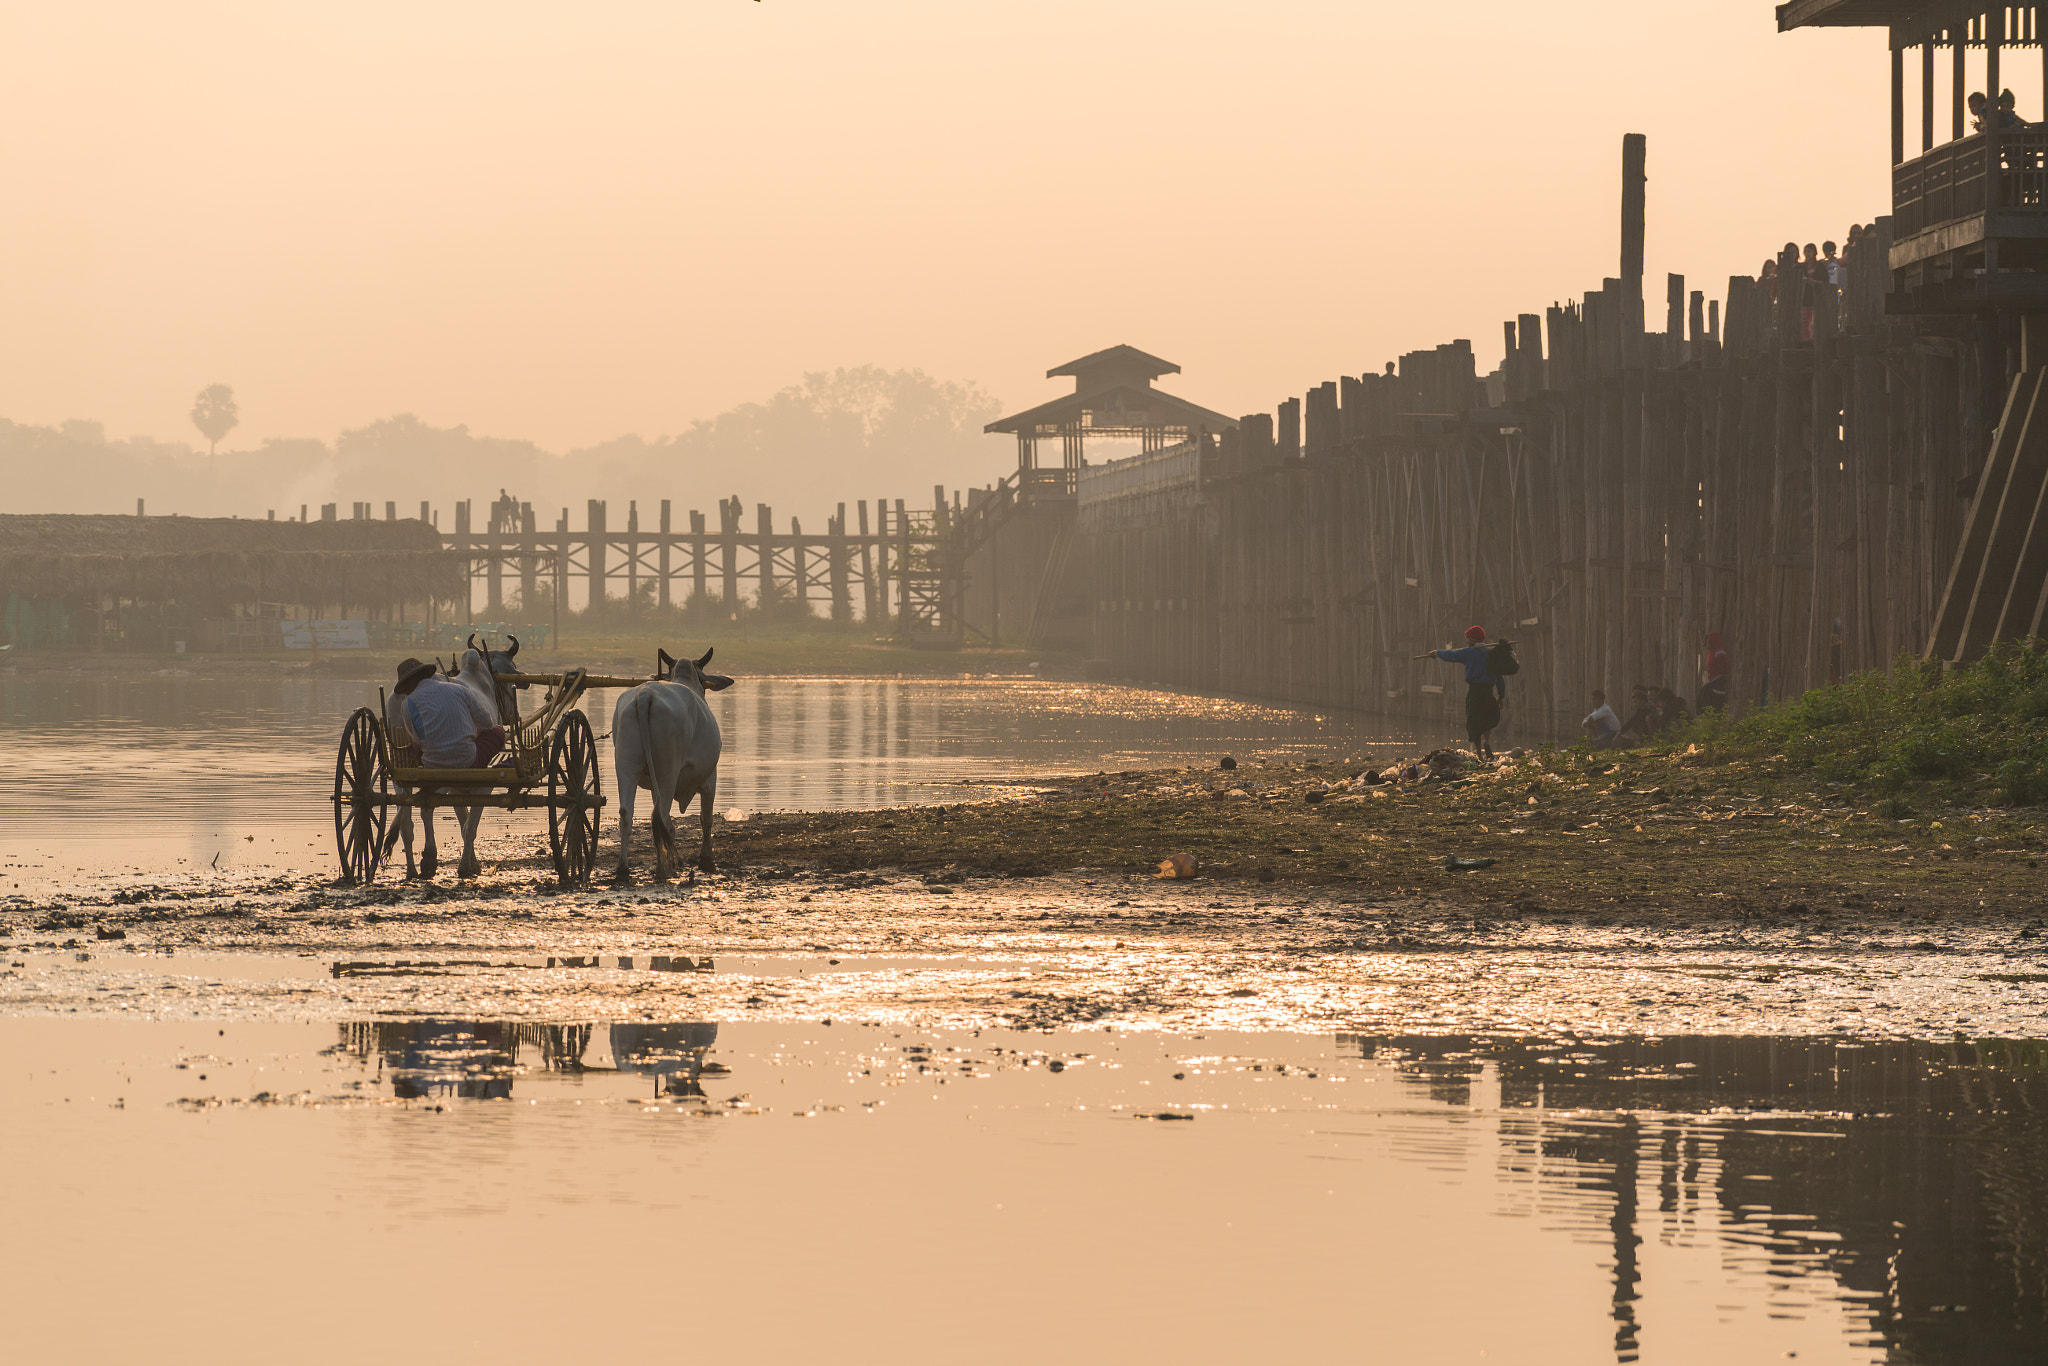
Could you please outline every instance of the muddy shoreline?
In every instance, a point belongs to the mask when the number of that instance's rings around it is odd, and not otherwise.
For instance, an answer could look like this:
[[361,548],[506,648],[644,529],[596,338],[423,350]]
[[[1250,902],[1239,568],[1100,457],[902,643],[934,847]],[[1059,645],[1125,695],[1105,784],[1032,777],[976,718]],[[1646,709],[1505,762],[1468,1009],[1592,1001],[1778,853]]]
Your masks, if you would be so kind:
[[[293,1018],[466,1013],[521,1018],[889,1019],[933,1026],[1772,1033],[1862,1036],[2029,1035],[2048,1006],[2048,940],[2037,895],[2042,829],[2023,811],[1953,812],[1906,827],[1743,784],[1660,794],[1624,771],[1603,787],[1541,783],[1533,761],[1379,797],[1325,786],[1345,775],[1320,763],[1054,777],[962,805],[835,813],[770,813],[716,824],[720,872],[658,884],[642,837],[627,881],[561,891],[533,835],[484,842],[482,878],[343,887],[314,872],[274,870],[83,879],[0,897],[0,935],[15,958],[0,976],[0,1013],[287,1011]],[[179,965],[192,954],[410,962],[455,955],[461,964],[251,987]],[[673,956],[800,958],[807,966],[770,971],[672,971]],[[1184,850],[1201,868],[1193,880],[1155,877],[1159,860]],[[1497,859],[1477,871],[1445,871],[1444,853]]]

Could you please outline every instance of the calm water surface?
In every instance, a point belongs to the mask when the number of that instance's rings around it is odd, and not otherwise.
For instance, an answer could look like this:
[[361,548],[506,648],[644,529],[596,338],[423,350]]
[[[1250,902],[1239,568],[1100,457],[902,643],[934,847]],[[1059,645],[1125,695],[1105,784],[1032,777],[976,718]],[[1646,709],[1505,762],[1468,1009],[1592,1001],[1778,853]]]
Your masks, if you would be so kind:
[[358,1360],[367,1337],[385,1359],[559,1360],[613,1350],[875,1361],[1807,1362],[2038,1363],[2048,1338],[2048,1056],[2039,1043],[1927,1044],[1713,1036],[1599,1039],[901,1030],[848,1024],[574,1023],[432,1018],[315,1025],[84,1020],[0,1019],[0,1048],[23,1076],[0,1094],[15,1172],[0,1270],[20,1306],[9,1333],[29,1360],[237,1361]]
[[[357,707],[376,704],[375,685],[356,680],[277,680],[27,674],[0,678],[0,740],[8,760],[8,781],[0,786],[0,849],[64,859],[105,858],[115,867],[253,863],[295,865],[332,857],[332,774],[340,727]],[[750,679],[711,698],[725,744],[718,807],[729,811],[858,808],[986,797],[982,783],[1031,775],[1213,760],[1220,753],[1282,755],[1408,747],[1411,737],[1337,718],[1236,701],[1106,685],[1021,681],[816,680]],[[544,813],[488,815],[485,831],[545,830]],[[608,735],[615,691],[595,691],[583,705],[600,736]],[[614,797],[609,742],[603,741],[605,789]]]

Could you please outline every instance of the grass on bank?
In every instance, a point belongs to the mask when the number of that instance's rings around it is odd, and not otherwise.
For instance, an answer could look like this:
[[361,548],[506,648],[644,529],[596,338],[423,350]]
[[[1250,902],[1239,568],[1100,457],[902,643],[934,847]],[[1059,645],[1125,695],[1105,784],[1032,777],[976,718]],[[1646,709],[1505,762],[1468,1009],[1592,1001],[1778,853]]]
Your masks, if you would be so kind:
[[1732,720],[1713,713],[1665,740],[1660,749],[1698,745],[1711,764],[1776,756],[1816,781],[1866,793],[1879,814],[1902,818],[1921,806],[2032,806],[2048,802],[2048,641],[2032,638],[1997,645],[1977,662],[1955,667],[1902,655],[1889,671],[1871,671]]

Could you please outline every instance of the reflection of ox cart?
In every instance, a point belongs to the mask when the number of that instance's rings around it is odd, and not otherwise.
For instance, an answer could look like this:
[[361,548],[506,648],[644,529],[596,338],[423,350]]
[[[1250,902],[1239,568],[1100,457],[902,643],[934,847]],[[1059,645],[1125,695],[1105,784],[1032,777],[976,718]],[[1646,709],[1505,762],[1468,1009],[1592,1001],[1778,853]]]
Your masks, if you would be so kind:
[[550,853],[561,886],[586,885],[597,854],[599,813],[605,805],[595,737],[588,717],[574,705],[588,688],[634,688],[646,679],[594,676],[579,668],[563,674],[499,674],[499,684],[546,686],[540,707],[531,715],[506,720],[506,749],[490,767],[479,769],[422,768],[417,746],[392,742],[381,707],[358,709],[344,726],[335,767],[335,832],[343,879],[356,882],[373,880],[381,862],[393,808],[478,807],[512,810],[547,808]]

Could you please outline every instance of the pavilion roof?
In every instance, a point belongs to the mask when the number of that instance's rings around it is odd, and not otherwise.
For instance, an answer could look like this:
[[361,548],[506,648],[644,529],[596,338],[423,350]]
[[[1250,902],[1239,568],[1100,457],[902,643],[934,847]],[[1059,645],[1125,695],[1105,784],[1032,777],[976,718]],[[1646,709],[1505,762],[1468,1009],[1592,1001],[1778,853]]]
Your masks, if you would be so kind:
[[1944,3],[1940,0],[1789,0],[1776,6],[1777,25],[1781,32],[1803,27],[1870,27],[1911,26],[1928,30],[1959,26],[1963,18],[1984,13],[1987,7],[1981,4]]
[[1090,374],[1113,368],[1123,375],[1141,374],[1148,379],[1171,373],[1180,373],[1182,367],[1125,344],[1119,344],[1066,363],[1045,372],[1048,378],[1070,376],[1081,379]]
[[[1237,420],[1142,383],[1118,382],[1062,397],[987,424],[985,433],[1014,433],[1037,427],[1080,422],[1083,411],[1098,414],[1095,425],[1103,427],[1160,425],[1200,428],[1213,432],[1237,429]],[[1115,413],[1146,414],[1155,411],[1164,419],[1158,423],[1139,421],[1125,423],[1114,420]],[[1100,420],[1105,413],[1113,420]]]

